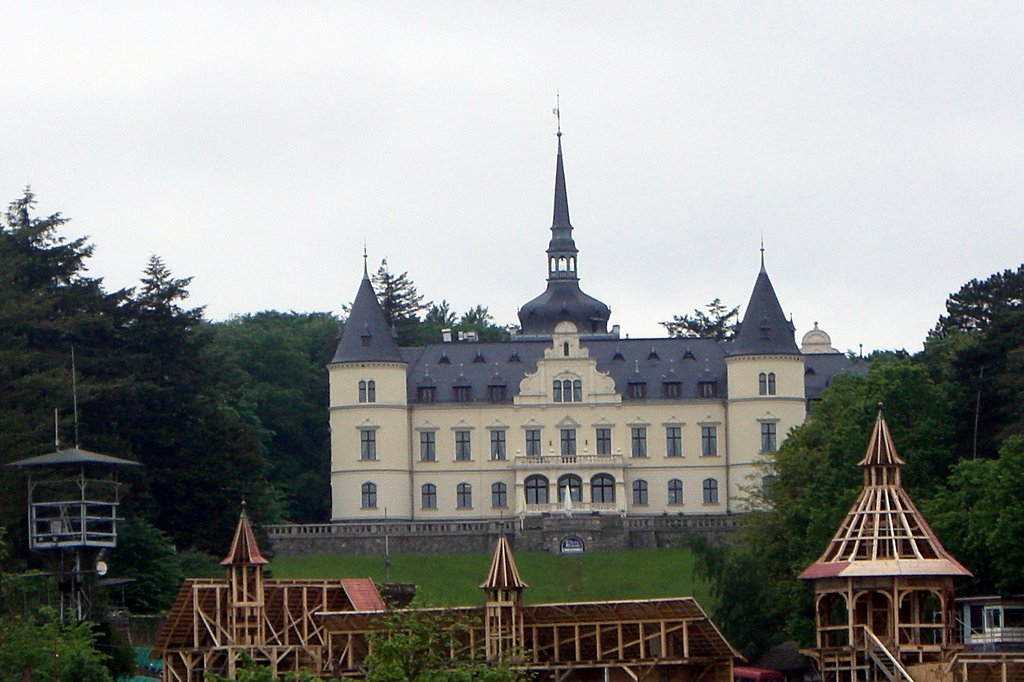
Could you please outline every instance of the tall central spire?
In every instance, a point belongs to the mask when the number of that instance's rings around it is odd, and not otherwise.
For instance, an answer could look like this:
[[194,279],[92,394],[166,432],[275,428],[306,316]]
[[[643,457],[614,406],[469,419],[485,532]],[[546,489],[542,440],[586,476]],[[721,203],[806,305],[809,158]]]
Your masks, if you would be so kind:
[[558,139],[556,167],[553,219],[551,227],[551,237],[546,253],[548,265],[547,288],[545,292],[525,304],[518,312],[523,335],[550,335],[559,321],[571,321],[579,332],[586,334],[606,334],[610,310],[607,305],[580,290],[577,266],[578,262],[578,251],[572,236],[573,227],[570,222],[562,151],[559,108],[555,107],[554,113],[559,116],[559,123],[556,135]]
[[568,279],[578,280],[577,267],[578,251],[572,237],[572,226],[570,222],[562,151],[560,123],[559,123],[556,167],[553,218],[551,229],[552,235],[547,251],[548,259],[548,281]]

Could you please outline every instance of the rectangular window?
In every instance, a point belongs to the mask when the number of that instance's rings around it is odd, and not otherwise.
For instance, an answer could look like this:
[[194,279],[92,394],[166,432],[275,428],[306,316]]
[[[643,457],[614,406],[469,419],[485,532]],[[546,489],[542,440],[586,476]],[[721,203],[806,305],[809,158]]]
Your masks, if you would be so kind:
[[682,456],[681,426],[668,426],[666,429],[666,455],[670,457],[677,457]]
[[432,431],[425,431],[420,433],[420,460],[424,462],[432,462],[436,461],[436,434]]
[[469,402],[471,399],[471,386],[457,386],[453,388],[454,398],[456,402]]
[[596,454],[601,455],[610,455],[612,452],[611,428],[598,428],[596,431]]
[[488,387],[488,398],[490,402],[495,403],[503,402],[505,400],[506,392],[506,387],[501,385],[493,385]]
[[424,387],[418,387],[417,392],[417,401],[420,403],[431,403],[435,402],[436,388],[432,386],[426,386]]
[[702,447],[701,454],[704,456],[718,456],[717,441],[717,426],[701,426]]
[[647,457],[647,445],[646,438],[647,436],[645,427],[633,427],[631,430],[631,452],[633,457]]
[[667,399],[679,399],[681,396],[681,383],[677,382],[665,382],[663,385],[663,397]]
[[458,461],[471,461],[471,432],[467,430],[459,430],[455,432],[455,459]]
[[540,430],[532,429],[526,430],[526,455],[530,457],[540,457],[542,452],[541,439],[541,434]]
[[631,399],[642,399],[646,397],[646,383],[628,383],[628,397]]
[[763,422],[761,425],[761,452],[775,452],[777,448],[776,431],[776,424],[773,422]]
[[504,430],[492,430],[490,433],[490,458],[493,460],[506,460],[506,435]]
[[699,383],[698,388],[698,392],[701,398],[713,398],[717,397],[717,381],[704,381]]
[[371,430],[362,430],[360,433],[361,441],[360,458],[367,461],[377,460],[375,431]]
[[561,453],[563,457],[576,455],[576,429],[561,429]]

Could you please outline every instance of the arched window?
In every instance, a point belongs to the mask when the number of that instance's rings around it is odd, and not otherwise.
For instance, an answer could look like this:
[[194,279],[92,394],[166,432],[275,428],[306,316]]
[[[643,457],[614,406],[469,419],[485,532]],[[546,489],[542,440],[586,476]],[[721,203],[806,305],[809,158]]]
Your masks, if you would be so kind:
[[763,372],[759,374],[758,382],[759,380],[758,389],[759,395],[767,395],[767,374]]
[[361,403],[365,403],[367,400],[367,385],[365,380],[360,380],[358,383],[358,401]]
[[435,484],[428,483],[421,486],[421,507],[424,509],[437,509],[437,490]]
[[708,505],[719,504],[718,483],[715,478],[708,478],[703,481],[703,498],[704,504]]
[[648,485],[646,481],[641,479],[642,480],[635,480],[632,485],[633,505],[648,505]]
[[492,508],[505,508],[508,506],[507,491],[507,487],[505,483],[501,482],[496,482],[491,485],[492,503]]
[[591,480],[591,501],[594,503],[603,503],[607,504],[615,502],[615,480],[610,474],[597,474]]
[[457,485],[457,507],[461,509],[467,509],[472,507],[472,486],[468,483],[461,483]]
[[776,376],[774,372],[770,372],[772,373],[768,373],[767,382],[767,387],[768,395],[776,395]]
[[525,479],[525,486],[526,504],[531,505],[548,504],[549,500],[549,483],[547,478],[541,475],[531,475]]
[[553,402],[582,402],[582,381],[578,379],[572,380],[567,379],[559,380],[557,379],[553,381]]
[[681,480],[677,479],[671,479],[668,483],[668,505],[683,505],[683,484]]
[[375,381],[370,379],[367,383],[367,398],[366,402],[373,403],[375,402]]
[[579,504],[582,500],[582,493],[583,485],[582,480],[579,476],[572,474],[567,474],[560,477],[557,482],[558,490],[558,500],[560,504],[564,504],[566,490],[569,491],[571,501]]
[[361,508],[377,508],[377,485],[371,482],[365,482],[361,487]]

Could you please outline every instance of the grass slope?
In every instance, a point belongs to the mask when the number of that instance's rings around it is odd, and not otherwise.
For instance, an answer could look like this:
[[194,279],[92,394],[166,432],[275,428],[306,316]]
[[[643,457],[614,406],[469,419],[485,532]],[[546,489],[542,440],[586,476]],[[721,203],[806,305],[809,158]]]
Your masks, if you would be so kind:
[[[561,556],[543,552],[524,552],[515,554],[522,579],[531,586],[526,593],[526,603],[612,600],[680,596],[694,596],[707,611],[712,607],[709,585],[693,574],[694,557],[689,550],[672,549],[652,551],[603,551],[574,556]],[[427,554],[391,555],[390,582],[417,584],[417,604],[423,606],[478,605],[482,598],[478,585],[486,576],[491,556],[488,552],[465,554]],[[270,566],[274,578],[316,578],[371,577],[379,583],[386,581],[382,556],[319,555],[315,556],[284,556],[275,558]]]

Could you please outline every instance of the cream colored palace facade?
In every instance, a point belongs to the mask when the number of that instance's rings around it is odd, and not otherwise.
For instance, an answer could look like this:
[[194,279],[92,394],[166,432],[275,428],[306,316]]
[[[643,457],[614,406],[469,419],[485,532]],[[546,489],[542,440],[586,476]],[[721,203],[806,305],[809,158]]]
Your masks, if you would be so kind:
[[763,453],[774,451],[790,429],[804,422],[809,407],[836,373],[864,370],[831,347],[829,336],[816,327],[796,346],[793,325],[784,315],[763,264],[734,340],[686,338],[624,339],[607,325],[610,309],[580,290],[559,139],[552,237],[547,250],[548,282],[545,292],[520,308],[521,333],[501,343],[449,342],[418,348],[397,348],[365,271],[333,362],[329,365],[330,393],[332,520],[470,520],[541,514],[613,514],[626,515],[725,514],[742,510],[750,487],[763,484],[757,464]]

